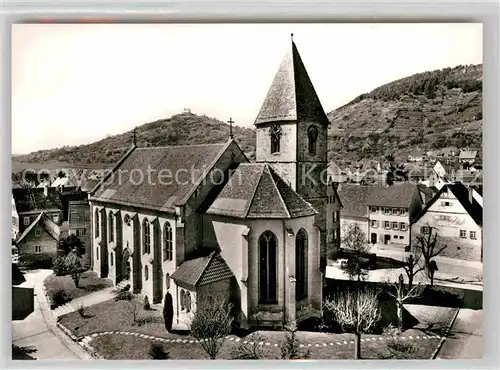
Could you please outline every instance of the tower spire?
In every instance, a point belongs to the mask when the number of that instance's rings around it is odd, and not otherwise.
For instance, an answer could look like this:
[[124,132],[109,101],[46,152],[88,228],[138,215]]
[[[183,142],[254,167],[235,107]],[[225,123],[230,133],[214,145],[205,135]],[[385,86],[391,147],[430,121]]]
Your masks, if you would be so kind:
[[295,34],[291,33],[291,40],[293,43],[293,35]]
[[233,139],[233,134],[232,125],[234,122],[230,116],[230,118],[228,122],[230,126],[230,133],[229,135],[230,139]]

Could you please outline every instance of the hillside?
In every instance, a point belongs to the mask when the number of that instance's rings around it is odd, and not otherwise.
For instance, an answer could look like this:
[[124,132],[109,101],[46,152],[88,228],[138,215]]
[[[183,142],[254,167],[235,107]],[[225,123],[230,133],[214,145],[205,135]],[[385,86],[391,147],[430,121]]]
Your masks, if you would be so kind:
[[[202,144],[219,143],[229,139],[229,125],[210,117],[197,115],[190,113],[181,113],[166,119],[162,119],[139,126],[136,130],[137,145],[141,147],[155,146]],[[129,131],[122,134],[111,136],[91,144],[71,147],[67,146],[57,149],[43,150],[24,155],[16,156],[14,160],[18,162],[32,163],[53,162],[61,162],[75,164],[92,164],[96,163],[113,164],[121,157],[132,144],[133,136],[133,131]],[[234,137],[244,152],[252,159],[255,154],[255,130],[234,126],[233,131]]]
[[465,148],[470,147],[481,149],[482,145],[482,65],[468,65],[416,74],[384,85],[367,94],[363,94],[344,106],[328,113],[331,122],[329,148],[331,159],[343,159],[358,160],[362,158],[378,159],[390,153],[403,158],[412,150],[424,151],[449,147]]
[[[345,160],[380,159],[392,152],[401,161],[412,150],[424,151],[449,147],[460,148],[469,147],[482,149],[482,65],[468,65],[416,74],[381,86],[371,92],[361,95],[349,103],[327,114],[332,124],[329,133],[329,159],[341,162]],[[185,145],[222,142],[227,140],[229,132],[228,124],[206,116],[200,116],[190,113],[182,113],[137,127],[137,141],[139,146]],[[122,134],[109,137],[91,144],[74,147],[67,146],[57,149],[39,151],[15,157],[16,164],[58,162],[87,166],[110,165],[116,162],[132,143],[132,130]],[[255,157],[255,133],[254,129],[234,126],[234,137],[251,160]]]

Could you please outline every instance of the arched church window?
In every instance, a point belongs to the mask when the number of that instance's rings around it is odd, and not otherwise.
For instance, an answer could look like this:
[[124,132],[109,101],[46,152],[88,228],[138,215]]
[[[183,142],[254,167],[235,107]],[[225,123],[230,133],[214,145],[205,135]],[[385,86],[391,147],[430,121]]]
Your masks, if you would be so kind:
[[190,312],[191,308],[191,299],[190,292],[186,291],[185,296],[185,304],[186,312]]
[[272,125],[270,128],[270,139],[271,153],[276,153],[280,151],[280,142],[282,134],[282,130],[281,126],[277,125]]
[[147,281],[149,278],[149,269],[147,265],[144,268],[145,280]]
[[114,255],[112,251],[110,254],[110,265],[113,266],[114,264]]
[[112,211],[110,211],[109,214],[109,241],[112,242],[114,241],[114,217]]
[[163,251],[163,261],[171,261],[173,258],[173,243],[172,232],[172,228],[169,222],[167,221],[164,226],[164,230]]
[[315,155],[317,150],[317,145],[318,131],[316,127],[317,126],[311,125],[308,130],[309,150],[309,154]]
[[95,211],[95,237],[98,238],[99,236],[99,211],[97,208]]
[[308,283],[307,273],[308,257],[308,240],[307,233],[302,228],[298,233],[296,237],[295,262],[296,272],[295,270],[296,286],[296,300],[300,300],[307,297],[308,291],[307,287]]
[[143,254],[149,254],[150,252],[151,237],[150,232],[151,232],[150,228],[150,224],[146,217],[143,222]]
[[259,286],[259,302],[264,303],[273,304],[277,303],[277,240],[275,235],[271,231],[266,231],[259,237],[259,258],[260,264],[259,269],[260,273]]
[[183,289],[181,289],[180,292],[180,301],[181,311],[185,309],[185,293]]

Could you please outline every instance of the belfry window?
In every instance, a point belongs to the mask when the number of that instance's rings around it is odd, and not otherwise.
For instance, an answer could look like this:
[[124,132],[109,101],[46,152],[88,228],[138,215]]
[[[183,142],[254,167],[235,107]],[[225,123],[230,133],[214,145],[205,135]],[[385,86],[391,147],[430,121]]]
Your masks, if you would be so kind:
[[317,144],[318,132],[316,127],[314,126],[310,126],[308,130],[309,154],[315,155],[317,150]]
[[271,153],[276,153],[280,152],[280,142],[282,134],[282,131],[281,126],[277,125],[272,125],[270,128],[270,145]]

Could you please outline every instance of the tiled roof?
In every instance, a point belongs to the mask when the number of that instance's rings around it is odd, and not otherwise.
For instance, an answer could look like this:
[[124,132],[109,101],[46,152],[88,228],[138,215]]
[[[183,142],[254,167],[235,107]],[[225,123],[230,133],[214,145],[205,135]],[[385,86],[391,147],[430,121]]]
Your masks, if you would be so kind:
[[16,240],[16,244],[20,243],[35,227],[36,225],[40,224],[49,234],[55,241],[59,240],[60,230],[58,225],[54,223],[51,219],[46,216],[44,212],[41,212],[38,216],[23,232]]
[[391,186],[373,186],[373,190],[367,200],[367,206],[377,206],[394,207],[409,208],[416,190],[416,185],[408,183],[397,183]]
[[101,180],[97,179],[88,179],[88,180],[84,182],[81,186],[81,190],[84,192],[90,192],[99,184]]
[[476,223],[477,225],[482,226],[482,217],[483,209],[476,201],[472,203],[469,200],[469,191],[462,183],[457,182],[452,184],[445,184],[425,206],[412,222],[412,224],[416,223],[427,211],[441,196],[445,191],[451,191],[453,194]]
[[303,199],[287,184],[282,180],[268,164],[244,163],[239,165],[217,198],[210,207],[207,212],[209,214],[228,216],[240,218],[294,218],[313,215],[317,213],[311,205]]
[[256,125],[268,122],[279,121],[292,121],[304,119],[312,119],[328,125],[328,120],[320,101],[303,63],[295,44],[292,42],[291,47],[281,63],[255,121]]
[[12,190],[18,213],[27,212],[37,210],[62,209],[63,207],[61,198],[58,189],[49,187],[47,190],[47,196],[44,195],[44,188],[17,188]]
[[[204,173],[208,172],[232,141],[226,143],[182,146],[136,148],[130,151],[119,166],[114,167],[113,174],[99,186],[91,199],[101,201],[132,205],[166,211],[175,211],[175,206],[184,204],[190,194],[202,180]],[[149,176],[152,180],[148,182],[148,166],[155,171]],[[144,180],[140,181],[141,172]]]
[[367,207],[367,201],[375,186],[354,185],[348,184],[339,184],[337,191],[339,198],[343,205],[343,208],[341,212],[342,216],[355,217],[366,217],[368,212]]
[[207,256],[186,261],[180,265],[177,269],[171,276],[174,281],[183,283],[190,286],[197,287],[213,283],[222,280],[233,277],[233,274],[221,256],[215,252],[214,252]]
[[419,191],[425,195],[425,199],[424,201],[426,202],[432,199],[436,193],[437,191],[438,190],[434,187],[428,187],[422,184],[417,184]]

